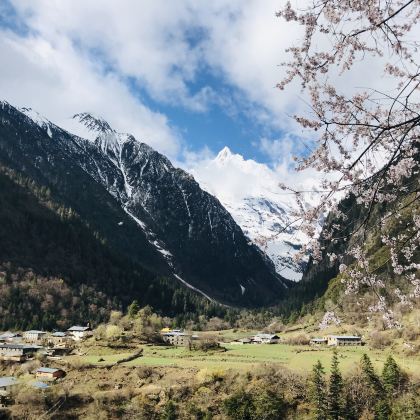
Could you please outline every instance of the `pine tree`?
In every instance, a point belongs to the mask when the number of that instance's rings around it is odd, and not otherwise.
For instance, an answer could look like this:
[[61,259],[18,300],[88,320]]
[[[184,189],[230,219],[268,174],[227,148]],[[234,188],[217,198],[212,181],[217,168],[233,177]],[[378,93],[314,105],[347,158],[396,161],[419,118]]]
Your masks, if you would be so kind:
[[346,420],[357,420],[358,418],[357,414],[356,413],[355,403],[350,393],[346,392],[344,399],[344,403],[342,413],[342,417]]
[[391,414],[391,410],[388,401],[385,399],[380,399],[375,405],[375,415],[374,419],[377,420],[389,420],[390,414]]
[[398,389],[400,385],[402,373],[398,365],[395,361],[391,355],[389,355],[384,365],[382,373],[383,384],[385,389],[389,396],[395,393]]
[[369,357],[364,353],[361,360],[361,364],[362,372],[366,382],[367,386],[371,387],[375,392],[379,396],[383,396],[383,387],[379,378],[375,371],[371,361]]
[[335,348],[333,355],[331,367],[331,372],[329,385],[328,402],[328,407],[329,417],[334,420],[337,420],[341,417],[343,404],[342,403],[343,381],[341,373],[339,369],[339,364],[337,351]]
[[370,387],[374,393],[375,400],[370,402],[374,405],[375,420],[387,420],[389,417],[391,411],[387,397],[387,395],[378,375],[375,372],[371,360],[365,353],[362,357],[361,366],[362,364],[362,372],[365,378],[366,386]]
[[134,318],[138,313],[140,309],[140,307],[137,300],[134,300],[128,307],[128,314],[130,318]]
[[326,392],[325,372],[323,367],[319,359],[318,362],[314,365],[311,377],[310,378],[310,388],[309,393],[311,400],[315,406],[314,417],[317,420],[323,420],[327,419],[328,409],[328,404]]

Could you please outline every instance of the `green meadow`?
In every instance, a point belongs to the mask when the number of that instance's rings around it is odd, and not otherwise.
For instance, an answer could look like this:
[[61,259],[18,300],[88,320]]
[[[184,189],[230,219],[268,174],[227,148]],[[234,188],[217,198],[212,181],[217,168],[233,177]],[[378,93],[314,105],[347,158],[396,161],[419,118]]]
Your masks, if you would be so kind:
[[[271,365],[276,367],[283,366],[294,371],[309,372],[316,361],[320,360],[327,370],[329,366],[333,350],[329,348],[315,348],[308,346],[296,346],[283,344],[265,345],[246,344],[242,345],[233,345],[225,344],[226,351],[207,352],[189,351],[188,349],[181,347],[143,346],[143,356],[130,362],[124,363],[125,366],[138,366],[142,365],[155,366],[166,366],[203,369],[205,368],[220,369],[250,370],[260,365]],[[367,353],[377,369],[381,369],[386,358],[391,350],[380,351],[358,346],[356,347],[344,347],[338,348],[341,370],[345,373],[355,368],[363,353]],[[119,360],[126,357],[131,353],[108,353],[101,350],[100,354],[93,354],[82,356],[82,362],[97,365],[106,365],[115,363]],[[420,357],[406,357],[396,354],[392,354],[403,369],[414,374],[420,374]]]

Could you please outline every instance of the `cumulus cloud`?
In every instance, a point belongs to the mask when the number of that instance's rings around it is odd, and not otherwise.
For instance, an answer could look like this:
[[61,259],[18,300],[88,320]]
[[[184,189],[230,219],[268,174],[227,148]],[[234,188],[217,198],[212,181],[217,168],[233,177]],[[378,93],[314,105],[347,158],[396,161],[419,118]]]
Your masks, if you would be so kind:
[[16,105],[32,107],[66,129],[71,116],[80,111],[90,111],[103,116],[117,129],[130,132],[140,139],[147,139],[153,147],[175,157],[181,144],[176,130],[171,127],[165,115],[152,111],[134,97],[120,78],[114,73],[102,73],[95,62],[77,53],[73,45],[64,37],[56,38],[54,44],[36,35],[22,37],[7,31],[0,31],[0,53],[7,64],[0,66],[0,87],[1,97]]
[[[259,1],[221,0],[210,2],[153,0],[89,0],[58,1],[48,0],[6,0],[0,10],[10,24],[0,27],[0,52],[3,64],[0,68],[0,95],[19,105],[29,105],[59,123],[74,113],[88,110],[101,115],[118,129],[131,132],[174,159],[191,159],[191,151],[182,139],[182,127],[177,128],[160,110],[159,104],[185,108],[190,111],[204,113],[212,106],[216,106],[232,117],[245,112],[250,120],[257,121],[265,138],[257,147],[273,155],[285,152],[285,146],[292,145],[295,153],[300,147],[297,142],[281,145],[287,138],[268,140],[271,129],[305,137],[290,115],[308,108],[297,86],[281,92],[274,86],[283,76],[285,70],[278,65],[287,59],[285,49],[292,43],[298,42],[302,35],[297,25],[286,24],[274,16],[283,3],[276,0]],[[370,64],[363,83],[380,85],[381,64]],[[354,86],[358,81],[349,75],[342,86]],[[6,16],[12,10],[12,16]]]

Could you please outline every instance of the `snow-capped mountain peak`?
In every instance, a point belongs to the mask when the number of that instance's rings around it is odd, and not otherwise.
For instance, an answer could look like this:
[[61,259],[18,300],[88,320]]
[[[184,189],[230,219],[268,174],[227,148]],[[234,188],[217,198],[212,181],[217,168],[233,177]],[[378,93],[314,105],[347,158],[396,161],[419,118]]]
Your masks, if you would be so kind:
[[45,117],[40,114],[36,111],[31,108],[25,107],[18,109],[29,118],[36,124],[40,127],[46,130],[50,138],[51,136],[52,138],[52,133],[51,129],[52,123]]
[[225,146],[218,154],[214,160],[220,163],[223,163],[228,161],[232,158],[233,154],[230,149],[229,147]]
[[103,118],[92,115],[91,113],[84,112],[73,115],[73,119],[78,121],[85,126],[91,131],[98,133],[107,133],[116,132],[111,127],[108,122],[103,119]]
[[253,242],[272,259],[275,265],[277,272],[288,279],[298,281],[302,277],[303,266],[292,259],[294,255],[307,240],[306,236],[293,225],[285,229],[292,222],[291,213],[296,209],[296,204],[292,195],[284,193],[279,186],[280,180],[277,174],[267,166],[232,152],[229,148],[225,146],[213,160],[209,160],[189,170],[202,187],[217,197],[232,215],[245,234]]

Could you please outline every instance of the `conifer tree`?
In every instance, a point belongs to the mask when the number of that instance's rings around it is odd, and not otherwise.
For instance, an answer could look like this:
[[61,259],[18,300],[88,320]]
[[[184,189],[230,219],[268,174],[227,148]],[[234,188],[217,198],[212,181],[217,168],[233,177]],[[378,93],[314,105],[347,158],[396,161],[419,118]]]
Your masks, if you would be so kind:
[[127,311],[130,318],[134,318],[138,313],[140,309],[140,307],[137,300],[134,300],[128,307],[128,311]]
[[327,418],[328,410],[328,403],[326,390],[325,373],[324,369],[319,359],[318,362],[314,365],[311,377],[310,378],[310,385],[309,394],[312,401],[315,407],[314,415],[314,419],[319,420],[324,420]]
[[375,405],[375,415],[374,419],[377,420],[389,420],[391,412],[391,410],[388,401],[385,399],[380,399]]
[[344,399],[344,403],[342,413],[342,417],[346,420],[357,420],[358,418],[357,414],[356,413],[355,403],[350,393],[346,392]]
[[362,372],[366,382],[366,384],[372,388],[378,396],[383,396],[383,387],[379,378],[375,371],[372,363],[369,357],[364,353],[361,360],[361,364]]
[[369,357],[365,354],[363,354],[361,364],[362,368],[362,372],[366,381],[366,385],[372,389],[375,400],[371,402],[374,407],[375,420],[387,420],[389,417],[391,411],[387,397],[387,395],[379,377],[376,373],[374,369],[371,361]]
[[342,403],[343,381],[341,373],[339,369],[339,365],[338,354],[335,348],[334,351],[331,366],[331,372],[329,385],[328,402],[328,407],[329,417],[333,420],[337,420],[341,418],[343,405]]
[[385,390],[388,394],[390,396],[395,393],[398,389],[400,385],[402,373],[398,365],[394,359],[390,354],[385,363],[383,368],[382,375],[383,383]]

